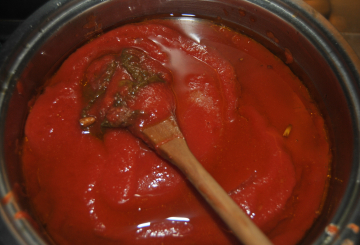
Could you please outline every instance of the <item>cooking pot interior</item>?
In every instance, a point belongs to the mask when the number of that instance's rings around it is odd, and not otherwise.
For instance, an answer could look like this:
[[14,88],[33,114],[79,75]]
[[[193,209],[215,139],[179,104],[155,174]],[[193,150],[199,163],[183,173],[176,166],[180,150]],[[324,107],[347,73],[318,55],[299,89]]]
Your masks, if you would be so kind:
[[29,106],[35,95],[39,93],[47,79],[54,73],[64,59],[79,46],[109,29],[127,23],[155,17],[168,18],[189,18],[190,22],[198,18],[206,18],[221,24],[225,24],[257,40],[284,61],[291,55],[294,60],[289,66],[308,88],[313,99],[318,105],[327,122],[329,139],[332,145],[333,160],[329,174],[329,191],[321,214],[300,244],[320,243],[329,236],[324,230],[327,224],[336,222],[340,226],[347,223],[349,218],[344,217],[354,211],[357,191],[354,184],[358,170],[358,89],[355,83],[358,75],[351,59],[347,55],[348,50],[333,41],[338,39],[336,32],[317,14],[301,3],[296,4],[291,1],[240,1],[234,0],[212,1],[193,1],[189,0],[167,1],[68,1],[51,1],[28,19],[14,34],[3,48],[0,76],[3,88],[1,110],[1,175],[0,194],[4,197],[14,194],[16,198],[7,200],[3,198],[1,209],[4,222],[17,242],[40,244],[51,241],[31,225],[33,221],[25,216],[15,216],[23,210],[31,214],[22,178],[19,154],[23,137],[23,130]]

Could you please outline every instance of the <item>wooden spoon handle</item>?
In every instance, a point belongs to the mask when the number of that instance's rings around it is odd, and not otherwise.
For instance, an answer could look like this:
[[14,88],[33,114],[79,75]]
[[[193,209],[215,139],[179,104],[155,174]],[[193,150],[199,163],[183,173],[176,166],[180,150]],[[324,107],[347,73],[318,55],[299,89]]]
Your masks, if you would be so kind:
[[183,138],[176,138],[159,146],[158,151],[166,158],[178,167],[188,178],[200,193],[220,216],[238,238],[242,242],[247,245],[268,245],[272,244],[271,242],[263,233],[249,218],[223,189],[203,167],[192,154]]
[[172,116],[167,119],[155,125],[142,129],[142,139],[155,149],[158,154],[167,159],[181,170],[199,192],[220,216],[243,244],[247,245],[271,245],[271,242],[262,232],[249,218],[232,199],[223,189],[203,167],[197,160],[189,149],[185,140],[176,122],[175,118]]

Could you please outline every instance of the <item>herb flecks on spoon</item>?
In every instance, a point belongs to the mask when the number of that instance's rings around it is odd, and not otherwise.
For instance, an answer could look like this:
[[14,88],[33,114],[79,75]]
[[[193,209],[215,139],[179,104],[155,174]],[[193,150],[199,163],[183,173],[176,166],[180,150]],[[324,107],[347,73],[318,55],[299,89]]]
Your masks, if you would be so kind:
[[[83,129],[89,130],[89,127],[97,124],[101,131],[103,127],[127,127],[132,125],[137,118],[145,113],[143,110],[136,109],[132,109],[130,105],[134,103],[140,90],[149,85],[155,83],[163,83],[165,82],[158,73],[154,71],[149,63],[150,57],[143,51],[133,48],[127,48],[122,50],[121,54],[108,63],[104,65],[105,69],[93,79],[92,84],[86,83],[84,87],[84,96],[87,100],[87,104],[83,110],[79,122]],[[104,99],[109,100],[105,95],[110,83],[111,82],[117,82],[117,89],[110,99],[111,104],[105,108],[102,104]],[[117,71],[127,73],[128,79],[124,79],[117,81],[115,75]]]

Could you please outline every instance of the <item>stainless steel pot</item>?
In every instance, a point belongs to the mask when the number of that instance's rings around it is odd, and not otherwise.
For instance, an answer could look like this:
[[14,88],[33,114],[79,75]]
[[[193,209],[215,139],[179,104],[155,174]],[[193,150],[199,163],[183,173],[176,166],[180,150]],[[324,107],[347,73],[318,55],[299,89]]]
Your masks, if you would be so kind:
[[359,83],[360,79],[360,61],[338,32],[321,16],[301,1],[289,0],[157,0],[57,0],[49,2],[36,12],[21,25],[4,45],[0,52],[0,79],[2,90],[0,97],[0,156],[0,195],[1,199],[0,210],[0,233],[2,241],[7,244],[46,244],[50,242],[40,229],[34,228],[33,223],[28,216],[27,201],[22,184],[21,163],[18,155],[28,108],[27,103],[67,56],[84,42],[106,30],[122,24],[139,20],[145,16],[153,16],[164,17],[193,15],[197,17],[215,19],[219,22],[224,23],[256,39],[285,61],[285,49],[290,50],[295,61],[289,66],[300,78],[309,89],[315,101],[318,102],[329,126],[329,135],[332,143],[333,159],[329,193],[322,214],[299,244],[341,244],[347,239],[355,243],[359,241],[358,227],[360,223],[360,167],[359,135],[360,119]]

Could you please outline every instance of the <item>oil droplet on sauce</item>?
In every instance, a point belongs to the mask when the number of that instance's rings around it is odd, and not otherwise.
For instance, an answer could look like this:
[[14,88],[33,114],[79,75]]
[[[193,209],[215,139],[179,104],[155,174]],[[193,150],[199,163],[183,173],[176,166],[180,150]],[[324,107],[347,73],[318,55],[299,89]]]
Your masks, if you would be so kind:
[[279,40],[275,37],[273,33],[269,31],[267,31],[266,34],[269,38],[273,40],[274,42],[279,43]]
[[240,9],[239,12],[240,16],[246,16],[246,12],[245,11]]
[[286,64],[290,64],[293,63],[294,60],[291,52],[288,48],[285,48],[284,52],[286,60],[285,61]]

